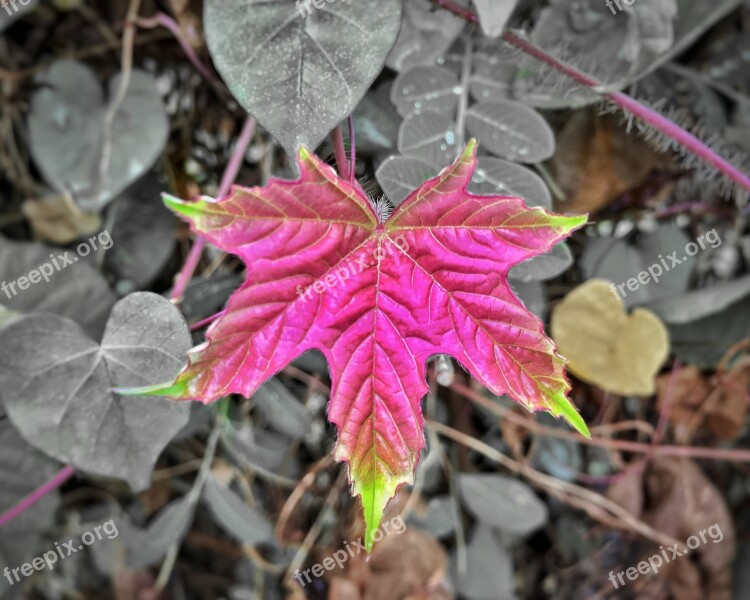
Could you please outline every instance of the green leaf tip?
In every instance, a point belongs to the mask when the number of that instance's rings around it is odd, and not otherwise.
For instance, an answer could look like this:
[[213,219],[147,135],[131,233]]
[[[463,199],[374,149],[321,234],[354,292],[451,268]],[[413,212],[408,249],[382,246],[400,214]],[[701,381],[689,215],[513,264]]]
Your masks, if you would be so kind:
[[382,482],[376,481],[366,484],[361,487],[361,500],[363,508],[365,524],[365,547],[368,554],[370,553],[373,547],[374,543],[382,538],[382,531],[380,537],[376,536],[381,523],[382,518],[385,508],[389,501],[395,494],[395,489],[398,484],[393,485],[387,480]]
[[122,396],[157,396],[177,399],[183,397],[187,394],[187,382],[178,380],[176,381],[152,386],[148,386],[128,388],[113,388],[112,391]]
[[565,395],[564,393],[558,393],[553,396],[550,403],[549,410],[554,417],[561,417],[572,427],[582,435],[588,439],[592,438],[590,432],[585,422],[576,408]]
[[184,200],[168,194],[162,194],[163,201],[166,206],[175,213],[190,218],[195,218],[199,216],[203,213],[206,202],[202,200],[197,202],[185,202]]
[[471,138],[467,143],[461,156],[461,161],[471,160],[476,154],[478,143],[477,138]]

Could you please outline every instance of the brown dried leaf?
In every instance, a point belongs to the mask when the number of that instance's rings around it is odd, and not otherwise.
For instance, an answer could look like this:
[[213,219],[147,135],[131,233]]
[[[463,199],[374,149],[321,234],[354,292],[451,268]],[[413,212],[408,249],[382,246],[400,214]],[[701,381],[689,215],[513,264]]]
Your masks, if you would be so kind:
[[[728,507],[718,489],[696,464],[687,458],[658,457],[651,458],[640,482],[634,474],[628,481],[620,480],[611,486],[608,495],[656,530],[683,542],[678,549],[682,552],[687,550],[689,555],[673,558],[667,553],[672,560],[662,566],[658,578],[641,577],[632,584],[645,597],[662,597],[665,589],[658,593],[658,588],[667,586],[672,598],[683,600],[731,600],[731,568],[735,551],[735,530]],[[688,550],[684,543],[690,536],[700,536],[702,532],[705,539],[696,548]],[[627,494],[628,484],[631,494],[640,494],[645,501],[641,507],[629,501]],[[707,534],[707,528],[717,524],[722,536]],[[647,555],[659,554],[660,549],[647,550]]]
[[[700,369],[695,366],[686,366],[678,371],[674,376],[670,373],[658,377],[656,382],[659,410],[663,409],[669,389],[669,402],[668,419],[675,429],[675,434],[678,440],[685,440],[691,421],[700,407],[708,396],[711,390]],[[672,381],[670,389],[670,380]]]
[[347,569],[345,577],[354,587],[337,582],[337,593],[346,595],[334,596],[339,600],[349,599],[356,600],[356,596],[351,595],[354,588],[358,589],[362,600],[449,600],[453,597],[448,591],[446,576],[447,556],[442,546],[434,539],[417,530],[408,529],[402,533],[386,536],[375,547],[368,561],[364,553],[356,555],[347,563]]
[[748,394],[750,390],[750,368],[746,365],[738,365],[725,376],[725,380],[720,384],[717,390],[720,395],[719,399],[710,411],[707,421],[710,430],[720,439],[726,441],[735,440],[740,434],[746,421],[748,410]]
[[[556,208],[567,212],[580,213],[595,212],[603,208],[628,191],[639,188],[646,182],[653,171],[669,171],[674,169],[674,162],[666,155],[657,153],[643,140],[632,134],[628,134],[617,116],[600,116],[592,109],[583,109],[574,113],[557,134],[558,151],[550,162],[551,173],[566,195],[567,201]],[[664,189],[656,193],[660,195],[670,190],[673,184],[665,184]]]
[[57,244],[67,244],[84,236],[95,233],[101,228],[102,222],[98,215],[83,212],[70,200],[62,196],[51,196],[40,200],[29,200],[24,202],[22,206],[22,212],[29,219],[34,235],[38,240],[47,241]]

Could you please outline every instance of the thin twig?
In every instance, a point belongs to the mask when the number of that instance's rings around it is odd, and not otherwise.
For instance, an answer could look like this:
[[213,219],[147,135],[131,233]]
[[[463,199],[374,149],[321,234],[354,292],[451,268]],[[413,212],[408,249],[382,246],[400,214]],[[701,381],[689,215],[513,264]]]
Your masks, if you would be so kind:
[[459,431],[436,422],[429,421],[429,425],[439,433],[478,452],[491,460],[500,464],[509,470],[525,477],[528,481],[552,495],[587,512],[593,519],[603,522],[608,526],[634,532],[658,544],[671,546],[679,542],[671,537],[656,530],[630,513],[620,505],[605,497],[580,486],[560,480],[535,470],[512,459],[486,444]]

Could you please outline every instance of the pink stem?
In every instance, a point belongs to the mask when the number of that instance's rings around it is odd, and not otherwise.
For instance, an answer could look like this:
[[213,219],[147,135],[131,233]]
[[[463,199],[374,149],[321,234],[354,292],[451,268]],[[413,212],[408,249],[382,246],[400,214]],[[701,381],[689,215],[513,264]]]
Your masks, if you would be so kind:
[[223,316],[226,312],[226,310],[223,310],[202,320],[190,326],[190,331],[193,332],[197,331],[201,329]]
[[147,29],[152,29],[161,25],[173,33],[187,57],[199,73],[215,86],[220,88],[221,84],[215,79],[214,75],[211,71],[200,59],[184,36],[177,22],[168,15],[162,12],[158,12],[153,18],[143,18],[139,17],[135,22],[139,27]]
[[332,137],[334,146],[336,161],[340,176],[344,179],[349,179],[349,173],[350,173],[343,139],[343,135],[341,126],[338,126],[333,132]]
[[72,466],[67,466],[62,469],[48,481],[33,492],[24,498],[17,504],[0,515],[0,527],[11,521],[33,505],[49,493],[62,485],[76,473]]
[[[750,191],[750,178],[745,174],[695,136],[659,113],[621,92],[601,94],[606,98],[668,136],[685,148],[713,166],[746,190]],[[598,93],[598,89],[602,86],[601,82],[565,64],[532,43],[506,30],[502,35],[503,40],[533,57],[563,73],[574,80]],[[473,23],[479,23],[478,16],[469,9],[458,5],[451,0],[433,0],[434,3]]]
[[[254,117],[248,116],[237,142],[231,158],[224,172],[217,197],[217,199],[221,199],[228,195],[231,187],[236,178],[240,168],[246,151],[255,132],[256,122]],[[180,300],[200,261],[206,242],[202,236],[198,236],[180,272],[176,283],[171,294],[171,299],[174,303]]]
[[350,153],[349,176],[349,182],[353,184],[356,172],[356,148],[355,131],[353,114],[348,117],[348,127],[350,142]]

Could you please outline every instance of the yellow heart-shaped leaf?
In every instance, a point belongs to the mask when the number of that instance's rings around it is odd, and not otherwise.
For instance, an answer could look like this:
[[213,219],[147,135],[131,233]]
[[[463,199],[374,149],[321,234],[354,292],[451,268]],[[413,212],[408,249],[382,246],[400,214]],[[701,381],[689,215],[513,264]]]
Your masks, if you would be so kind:
[[608,281],[593,279],[576,288],[553,310],[551,320],[551,332],[561,354],[570,361],[568,365],[569,370],[582,380],[619,395],[649,396],[655,392],[655,377],[668,357],[670,347],[668,333],[665,327],[656,315],[645,309],[637,309],[628,314],[620,297]]

